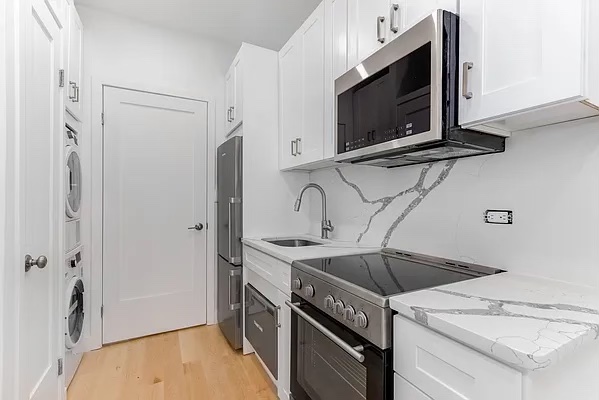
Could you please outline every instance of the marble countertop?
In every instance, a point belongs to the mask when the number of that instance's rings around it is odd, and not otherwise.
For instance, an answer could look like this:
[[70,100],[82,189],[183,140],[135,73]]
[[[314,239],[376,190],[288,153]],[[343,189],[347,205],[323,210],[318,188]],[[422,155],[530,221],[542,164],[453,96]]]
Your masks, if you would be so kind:
[[[243,238],[242,243],[263,252],[289,264],[296,260],[319,258],[358,254],[362,254],[380,251],[379,247],[361,246],[353,242],[346,242],[330,240],[325,240],[313,235],[293,235],[293,238],[305,239],[323,244],[318,246],[296,247],[283,247],[272,244],[265,241],[261,238]],[[285,239],[290,237],[266,237],[270,240],[275,239]]]
[[589,342],[599,341],[599,294],[596,289],[568,284],[562,282],[507,273],[489,276],[396,296],[390,299],[391,308],[399,313],[470,347],[521,370],[537,370],[551,367]]

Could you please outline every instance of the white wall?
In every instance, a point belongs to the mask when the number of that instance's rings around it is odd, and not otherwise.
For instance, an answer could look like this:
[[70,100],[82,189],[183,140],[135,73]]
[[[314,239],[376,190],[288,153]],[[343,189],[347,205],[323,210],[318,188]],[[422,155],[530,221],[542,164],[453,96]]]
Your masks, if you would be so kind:
[[[179,32],[158,28],[133,20],[87,7],[77,6],[84,26],[84,80],[82,91],[84,104],[92,104],[85,110],[82,161],[87,174],[93,174],[92,186],[83,193],[83,208],[87,203],[92,232],[86,232],[83,237],[84,244],[89,241],[93,266],[92,277],[92,303],[91,336],[87,348],[98,347],[101,343],[101,322],[99,312],[101,304],[101,198],[102,194],[101,179],[101,150],[102,146],[100,116],[102,106],[101,85],[105,84],[205,100],[209,101],[208,175],[209,195],[208,204],[209,226],[214,226],[214,156],[216,143],[221,143],[224,134],[224,96],[224,75],[237,50],[230,45]],[[214,270],[214,234],[208,238],[208,282],[212,281]],[[214,288],[208,284],[208,322],[214,322]],[[84,164],[91,159],[92,166]]]
[[[599,118],[594,118],[516,133],[508,139],[506,153],[458,160],[443,182],[434,188],[398,225],[389,240],[389,247],[503,268],[509,271],[599,287]],[[371,217],[382,205],[363,202],[356,190],[343,182],[336,168],[311,173],[311,181],[322,184],[329,198],[329,216],[336,227],[333,238],[357,241]],[[361,166],[341,166],[340,171],[349,182],[357,184],[367,199],[371,201],[396,194],[415,185],[426,165],[389,169]],[[417,191],[399,197],[373,219],[370,229],[362,238],[361,243],[381,246],[389,229],[420,195]],[[490,225],[483,222],[483,215],[486,209],[508,209],[514,211],[514,224],[507,226]],[[442,169],[451,167],[447,162],[439,162],[426,175],[423,188],[428,188],[441,174]],[[312,233],[318,234],[320,215],[317,196],[312,195],[311,225]]]

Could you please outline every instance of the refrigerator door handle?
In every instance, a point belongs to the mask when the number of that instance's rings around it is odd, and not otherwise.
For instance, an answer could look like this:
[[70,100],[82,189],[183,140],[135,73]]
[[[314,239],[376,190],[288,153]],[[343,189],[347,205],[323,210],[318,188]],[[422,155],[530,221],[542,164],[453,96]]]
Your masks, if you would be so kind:
[[233,208],[238,204],[241,204],[241,198],[229,197],[228,212],[228,218],[229,222],[228,227],[229,244],[228,248],[229,262],[232,264],[237,264],[241,263],[241,254],[234,254],[234,250],[233,241],[237,242],[239,239],[237,236],[237,227],[234,221],[235,221]]
[[[231,299],[231,295],[232,291],[231,286],[232,277],[237,277],[241,275],[241,271],[239,270],[230,270],[228,276],[228,294],[229,310],[231,311],[235,311],[241,309],[241,302],[232,303]],[[236,289],[235,294],[236,292],[240,298],[238,291]]]

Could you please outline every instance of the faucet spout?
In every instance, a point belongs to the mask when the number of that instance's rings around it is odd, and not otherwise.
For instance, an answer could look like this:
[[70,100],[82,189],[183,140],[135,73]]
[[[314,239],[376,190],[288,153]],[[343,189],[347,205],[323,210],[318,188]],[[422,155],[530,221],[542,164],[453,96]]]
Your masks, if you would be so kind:
[[302,187],[294,205],[294,211],[299,212],[301,205],[303,195],[306,190],[310,188],[316,189],[320,192],[322,200],[322,210],[321,233],[321,239],[328,239],[330,233],[335,229],[327,217],[326,200],[326,194],[323,188],[317,184],[311,183]]

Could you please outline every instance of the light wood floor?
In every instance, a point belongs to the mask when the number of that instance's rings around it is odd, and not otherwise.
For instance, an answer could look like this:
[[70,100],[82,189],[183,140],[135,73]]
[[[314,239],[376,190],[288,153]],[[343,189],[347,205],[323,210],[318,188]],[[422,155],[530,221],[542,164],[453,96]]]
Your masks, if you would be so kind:
[[229,400],[246,399],[277,399],[275,388],[254,355],[245,356],[231,349],[217,326],[203,326],[134,340],[103,347],[99,350],[85,354],[81,364],[68,390],[68,400],[168,400],[225,399]]

